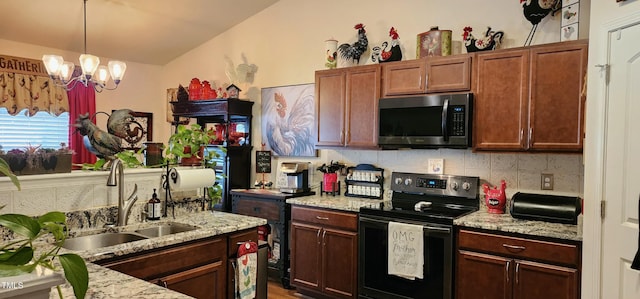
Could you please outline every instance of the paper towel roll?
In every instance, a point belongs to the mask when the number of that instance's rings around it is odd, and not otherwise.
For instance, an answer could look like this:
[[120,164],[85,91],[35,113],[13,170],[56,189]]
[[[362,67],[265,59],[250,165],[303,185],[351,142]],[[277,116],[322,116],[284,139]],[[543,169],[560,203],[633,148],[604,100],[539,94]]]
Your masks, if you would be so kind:
[[215,171],[210,168],[206,168],[202,169],[176,169],[177,179],[175,183],[171,182],[171,188],[174,190],[180,190],[195,189],[212,186],[215,182],[216,178]]

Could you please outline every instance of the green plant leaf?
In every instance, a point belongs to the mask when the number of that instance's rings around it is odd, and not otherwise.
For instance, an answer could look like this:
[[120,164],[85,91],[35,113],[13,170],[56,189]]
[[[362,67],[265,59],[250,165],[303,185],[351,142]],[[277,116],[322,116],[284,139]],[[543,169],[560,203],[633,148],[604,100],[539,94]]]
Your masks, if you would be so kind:
[[36,238],[40,231],[41,227],[39,223],[35,220],[25,215],[17,214],[4,214],[0,216],[0,225],[4,226],[12,231],[17,234],[28,238],[32,240]]
[[18,179],[16,175],[12,173],[12,172],[9,165],[8,164],[4,159],[0,158],[0,173],[4,174],[5,176],[9,177],[12,182],[17,188],[18,190],[22,190]]
[[21,247],[16,250],[5,251],[0,254],[0,264],[5,265],[24,265],[31,261],[34,255],[33,248],[27,246],[25,247]]
[[42,225],[48,222],[60,224],[64,224],[66,221],[66,217],[64,213],[57,211],[52,211],[38,217],[38,222]]
[[18,275],[27,274],[33,272],[33,271],[37,265],[36,264],[20,265],[10,265],[0,264],[0,277],[16,276]]
[[85,261],[78,255],[69,253],[70,254],[63,254],[58,256],[60,262],[62,266],[64,271],[65,277],[70,284],[73,288],[74,294],[77,299],[82,299],[85,297],[88,287],[88,283],[89,279],[88,275],[88,271],[86,267]]

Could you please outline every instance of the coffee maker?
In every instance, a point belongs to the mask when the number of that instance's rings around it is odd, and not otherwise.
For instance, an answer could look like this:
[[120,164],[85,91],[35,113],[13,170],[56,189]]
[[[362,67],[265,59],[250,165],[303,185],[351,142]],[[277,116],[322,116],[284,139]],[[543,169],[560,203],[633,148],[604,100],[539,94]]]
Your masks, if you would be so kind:
[[310,191],[309,184],[309,174],[308,170],[310,162],[283,162],[281,165],[281,171],[286,174],[286,186],[282,186],[280,189],[280,192],[285,193],[291,193],[291,194],[308,192]]

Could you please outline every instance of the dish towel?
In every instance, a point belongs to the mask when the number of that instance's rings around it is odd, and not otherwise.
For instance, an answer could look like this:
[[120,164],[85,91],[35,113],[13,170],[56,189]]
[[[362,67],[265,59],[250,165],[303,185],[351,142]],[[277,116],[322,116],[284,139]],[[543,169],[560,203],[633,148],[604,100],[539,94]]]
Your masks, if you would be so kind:
[[257,257],[258,247],[255,242],[245,242],[239,246],[236,260],[237,268],[236,276],[237,294],[236,298],[243,299],[255,299],[257,275]]
[[423,226],[396,222],[388,222],[388,274],[397,276],[412,280],[416,278],[423,279],[424,251]]

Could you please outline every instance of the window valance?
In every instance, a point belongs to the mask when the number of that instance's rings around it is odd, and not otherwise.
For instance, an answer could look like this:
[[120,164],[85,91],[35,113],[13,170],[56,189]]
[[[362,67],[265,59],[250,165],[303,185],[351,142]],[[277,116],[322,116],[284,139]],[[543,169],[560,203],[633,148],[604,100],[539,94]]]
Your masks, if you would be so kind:
[[0,107],[5,107],[11,115],[15,115],[24,109],[28,109],[28,114],[32,116],[39,111],[45,111],[57,116],[64,112],[69,112],[69,106],[67,93],[64,88],[56,86],[47,74],[43,63],[39,60],[9,56],[4,55],[0,55]]

